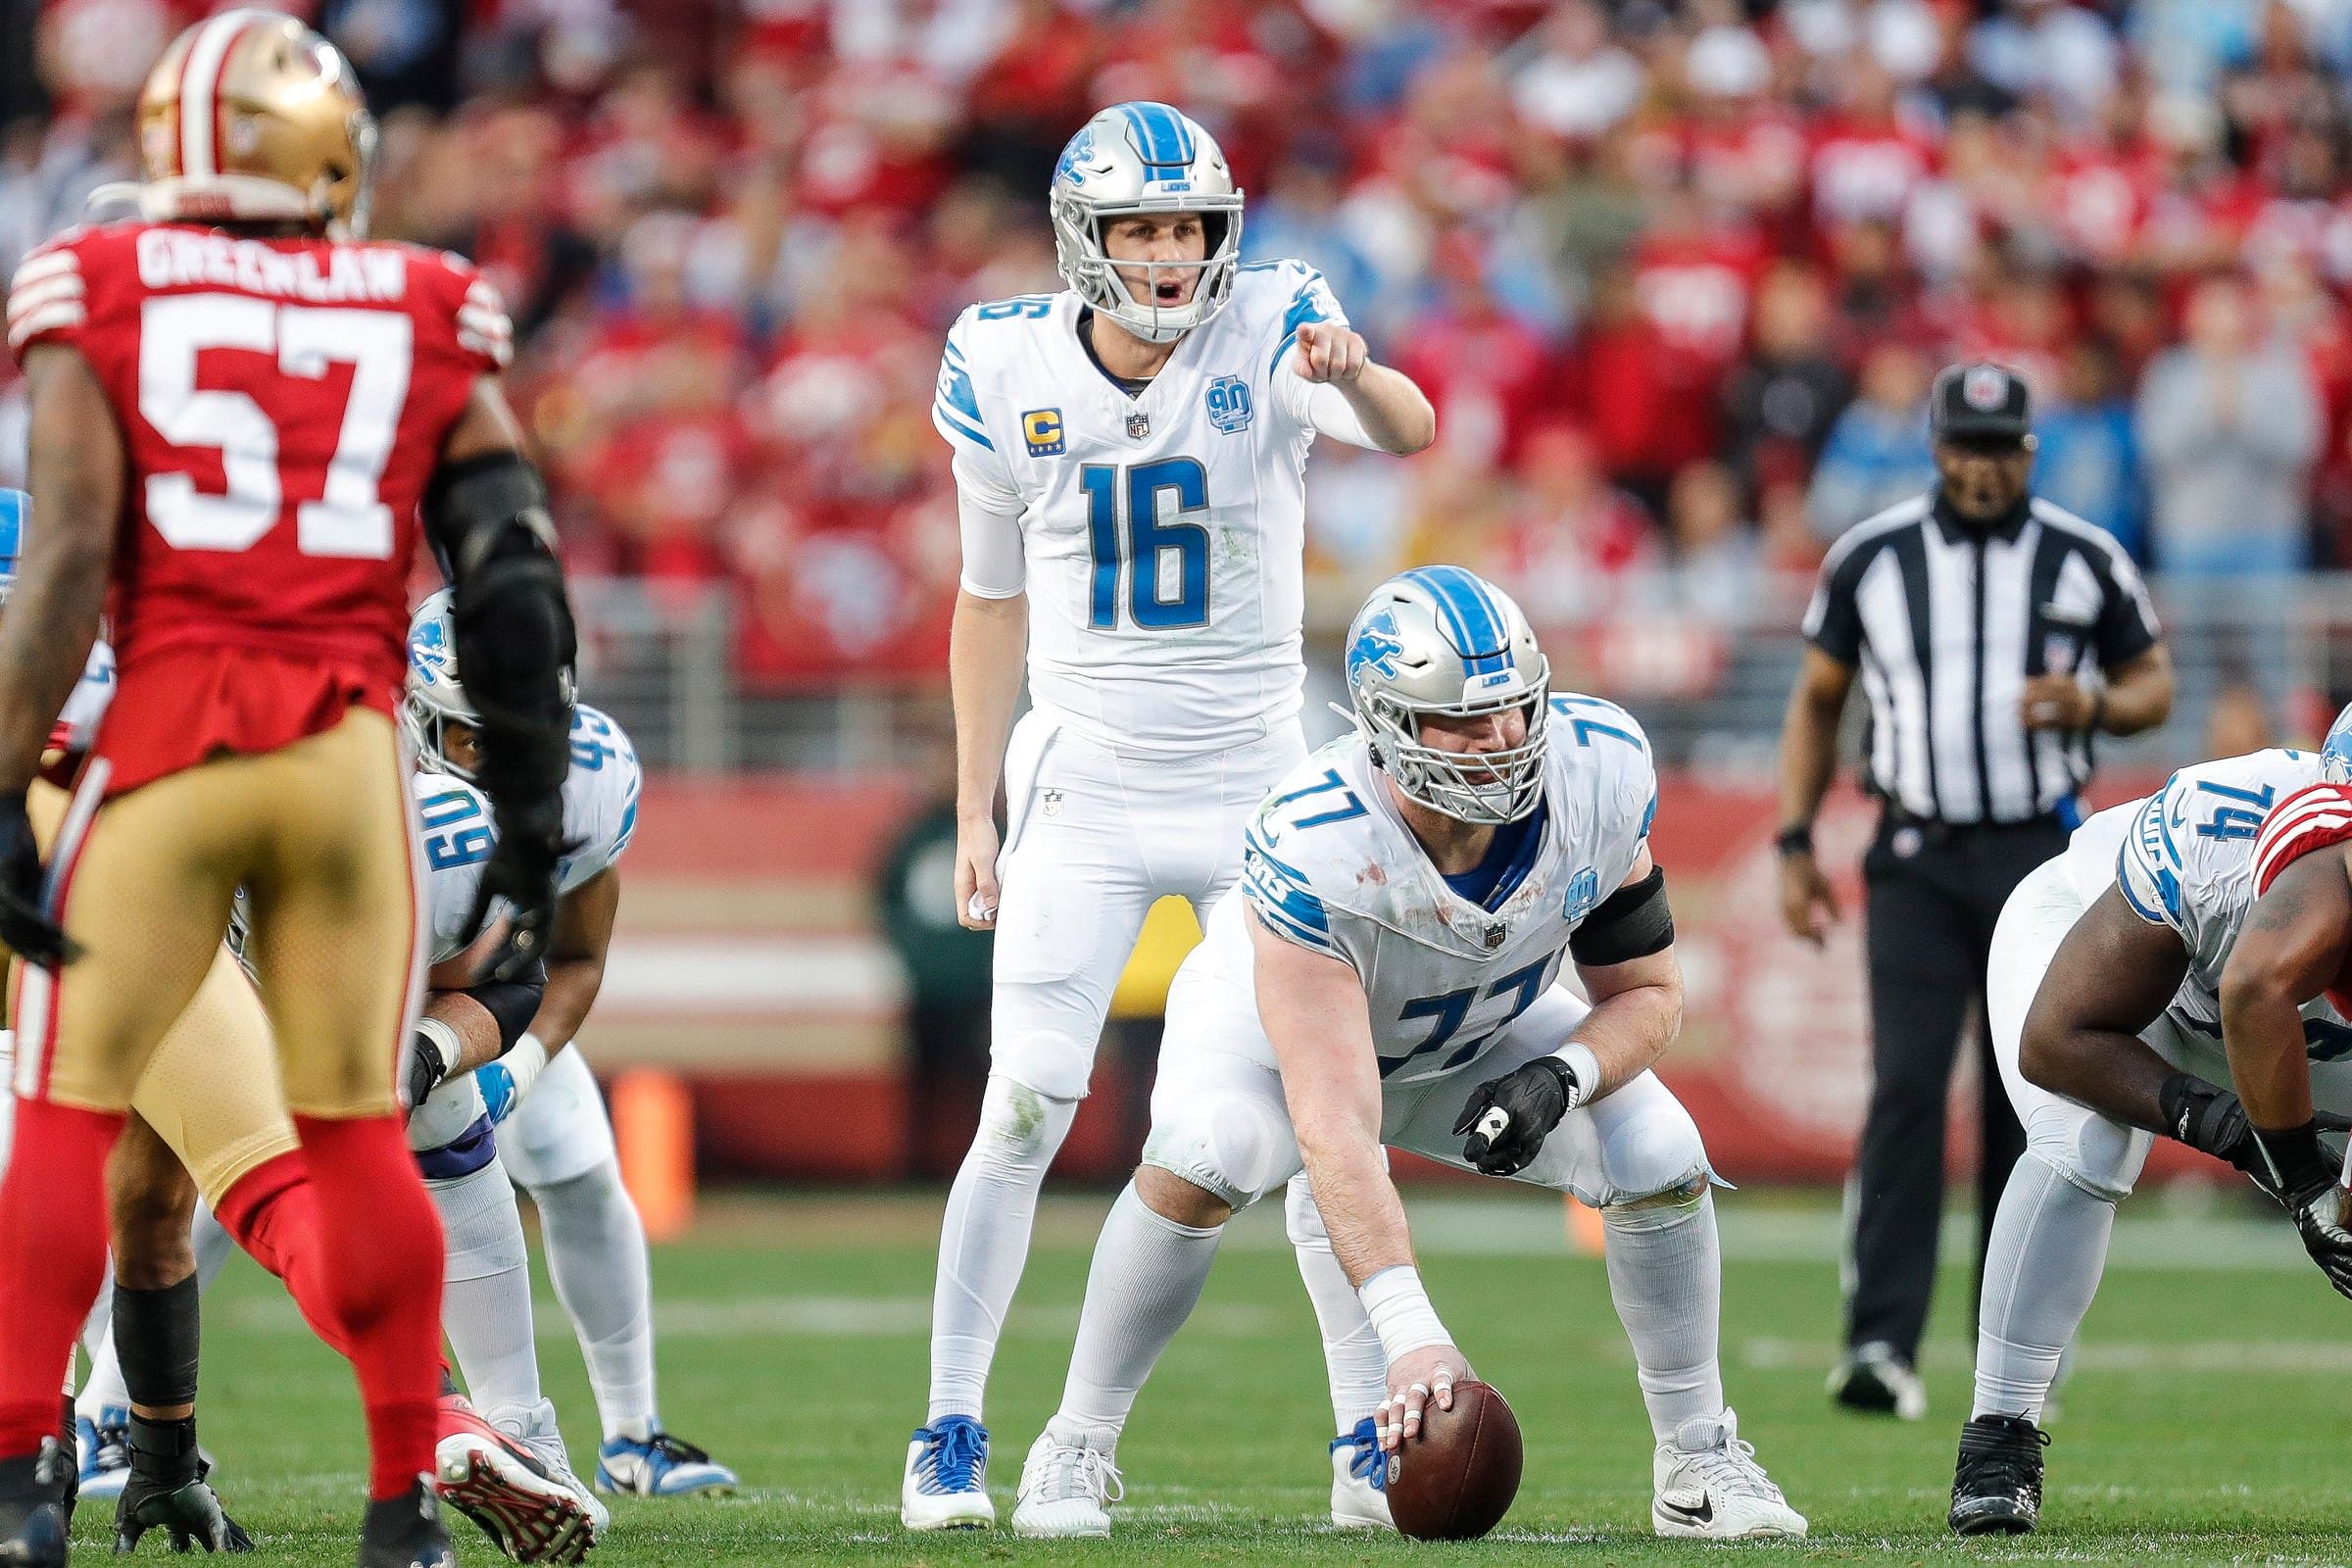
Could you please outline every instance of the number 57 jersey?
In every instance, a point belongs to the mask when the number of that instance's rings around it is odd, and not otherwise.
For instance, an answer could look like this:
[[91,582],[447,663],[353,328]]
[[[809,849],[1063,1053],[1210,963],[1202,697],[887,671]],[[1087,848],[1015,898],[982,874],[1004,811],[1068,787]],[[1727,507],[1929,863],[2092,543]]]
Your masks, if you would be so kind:
[[75,349],[94,372],[123,437],[128,463],[111,612],[122,686],[97,742],[118,792],[196,762],[218,750],[265,752],[331,726],[354,702],[394,712],[405,662],[406,581],[416,551],[418,504],[477,379],[503,367],[511,329],[493,290],[461,259],[412,246],[308,237],[245,238],[192,225],[128,222],[73,231],[35,251],[18,269],[8,304],[9,344],[20,359],[48,344]]
[[[1300,709],[1304,464],[1314,433],[1306,406],[1315,390],[1289,363],[1300,326],[1345,318],[1318,271],[1287,260],[1241,267],[1225,309],[1179,340],[1162,369],[1135,396],[1115,384],[1081,343],[1081,304],[1075,293],[1039,294],[972,307],[952,327],[938,382],[933,420],[952,448],[966,526],[965,587],[988,598],[1026,591],[1031,608],[1028,670],[1032,699],[1103,746],[1172,755],[1197,755],[1247,743],[1292,719]],[[982,570],[970,543],[974,511],[1018,519],[1018,565]]]

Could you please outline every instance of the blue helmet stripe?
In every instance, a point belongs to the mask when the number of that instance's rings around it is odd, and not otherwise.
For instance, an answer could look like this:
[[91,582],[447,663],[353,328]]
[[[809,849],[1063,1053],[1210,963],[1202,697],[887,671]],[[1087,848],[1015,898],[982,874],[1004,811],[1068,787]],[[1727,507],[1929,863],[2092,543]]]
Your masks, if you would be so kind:
[[1432,593],[1470,673],[1486,673],[1509,667],[1510,651],[1503,618],[1484,584],[1474,574],[1458,566],[1443,565],[1415,569],[1404,574]]
[[1181,117],[1166,105],[1149,101],[1134,101],[1117,106],[1141,143],[1141,155],[1145,163],[1154,169],[1189,168],[1195,155],[1194,141]]

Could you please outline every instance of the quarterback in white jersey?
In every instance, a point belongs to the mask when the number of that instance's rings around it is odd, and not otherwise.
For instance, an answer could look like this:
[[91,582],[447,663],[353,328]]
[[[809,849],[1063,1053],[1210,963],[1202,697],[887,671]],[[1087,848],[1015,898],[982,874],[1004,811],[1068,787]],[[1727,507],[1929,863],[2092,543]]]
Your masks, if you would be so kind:
[[[1119,1483],[1114,1447],[1141,1384],[1198,1298],[1227,1218],[1304,1169],[1385,1364],[1385,1388],[1360,1410],[1378,1457],[1417,1432],[1428,1399],[1446,1407],[1468,1367],[1423,1292],[1383,1145],[1575,1194],[1603,1213],[1611,1292],[1634,1348],[1654,1435],[1652,1526],[1662,1535],[1731,1539],[1800,1538],[1806,1528],[1739,1438],[1717,1367],[1719,1264],[1707,1155],[1694,1123],[1649,1068],[1680,1027],[1681,984],[1663,880],[1646,848],[1657,789],[1646,738],[1621,708],[1592,698],[1548,695],[1548,667],[1515,604],[1467,570],[1441,566],[1408,571],[1377,589],[1350,630],[1347,671],[1358,732],[1316,753],[1282,781],[1250,825],[1244,891],[1220,903],[1173,987],[1145,1159],[1099,1241],[1063,1402],[1028,1456],[1012,1525],[1039,1536],[1104,1535]],[[1590,1003],[1561,981],[1572,963]]]
[[[1203,909],[1239,875],[1242,825],[1269,786],[1304,754],[1300,730],[1304,460],[1316,434],[1402,455],[1434,438],[1435,413],[1408,377],[1373,362],[1320,274],[1294,261],[1240,265],[1243,198],[1210,133],[1167,105],[1134,101],[1102,110],[1077,132],[1055,167],[1049,202],[1065,291],[982,304],[963,312],[948,337],[932,414],[954,454],[963,551],[950,655],[958,753],[956,900],[966,926],[996,929],[991,1070],[977,1138],[952,1188],[942,1229],[927,1418],[908,1446],[901,1520],[915,1530],[992,1525],[982,1409],[987,1372],[1025,1257],[1038,1189],[1085,1093],[1111,993],[1151,905],[1172,894]],[[1293,1230],[1319,1312],[1348,1294],[1303,1198]],[[1379,1500],[1335,1479],[1338,1512]],[[1002,780],[1009,821],[1001,840],[993,811]],[[1033,710],[1012,724],[1025,669]]]
[[[596,1479],[599,1490],[650,1496],[722,1494],[736,1488],[735,1473],[662,1427],[656,1398],[650,1270],[642,1223],[621,1180],[612,1130],[593,1075],[573,1042],[600,990],[620,899],[619,862],[635,832],[642,774],[632,743],[615,720],[590,706],[574,704],[569,767],[563,789],[564,858],[559,862],[559,906],[549,949],[546,993],[514,1049],[471,1075],[493,1123],[502,1163],[539,1208],[551,1278],[579,1338],[605,1431]],[[442,591],[422,602],[412,620],[404,723],[419,755],[463,777],[476,760],[477,722],[457,664],[449,595]],[[426,858],[434,856],[429,820]]]
[[[2274,1191],[2261,1147],[2230,1083],[2222,1028],[2222,978],[2256,893],[2250,871],[2263,819],[2278,803],[2320,778],[2320,754],[2278,748],[2181,769],[2150,797],[2097,813],[2073,833],[2067,850],[2028,876],[2006,902],[1990,946],[1986,999],[1995,1060],[2027,1135],[2027,1149],[2007,1182],[1991,1231],[1981,1298],[1975,1397],[1957,1460],[1949,1522],[1961,1534],[2024,1534],[2037,1526],[2046,1439],[2036,1424],[2102,1274],[2115,1207],[2132,1189],[2156,1135],[2169,1136],[2223,1160]],[[2322,998],[2302,1008],[2314,1093],[2323,1111],[2352,1114],[2352,1025]]]

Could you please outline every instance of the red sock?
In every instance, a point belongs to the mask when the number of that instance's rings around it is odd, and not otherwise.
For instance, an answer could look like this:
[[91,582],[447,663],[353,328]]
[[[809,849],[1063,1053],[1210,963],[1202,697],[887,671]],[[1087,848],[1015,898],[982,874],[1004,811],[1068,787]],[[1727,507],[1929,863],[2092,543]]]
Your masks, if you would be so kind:
[[353,1355],[352,1343],[337,1315],[327,1285],[316,1200],[300,1151],[276,1156],[235,1182],[215,1211],[216,1217],[241,1249],[283,1282],[307,1323],[322,1342],[349,1360]]
[[315,1209],[313,1224],[325,1319],[342,1325],[361,1390],[371,1448],[369,1494],[374,1501],[394,1498],[431,1466],[435,1438],[444,1250],[440,1225],[396,1117],[342,1119],[296,1116]]
[[104,1165],[125,1117],[21,1099],[16,1107],[13,1151],[5,1180],[0,1180],[0,1458],[30,1454],[57,1431],[59,1379],[70,1362],[76,1334],[104,1278],[108,1238]]

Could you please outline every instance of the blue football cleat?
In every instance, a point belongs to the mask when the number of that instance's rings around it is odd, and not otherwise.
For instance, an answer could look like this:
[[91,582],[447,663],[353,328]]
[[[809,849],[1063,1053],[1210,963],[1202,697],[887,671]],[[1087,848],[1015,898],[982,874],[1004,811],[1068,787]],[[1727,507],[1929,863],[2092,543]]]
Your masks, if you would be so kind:
[[986,1492],[985,1477],[989,1437],[986,1427],[968,1415],[950,1415],[915,1431],[909,1445],[902,1491],[902,1522],[908,1530],[984,1529],[995,1525],[995,1508]]
[[648,1441],[620,1438],[606,1442],[600,1449],[595,1484],[600,1492],[653,1497],[698,1494],[732,1495],[740,1485],[736,1472],[712,1460],[706,1450],[658,1429]]
[[127,1427],[129,1416],[126,1407],[104,1406],[95,1424],[89,1418],[77,1416],[75,1423],[78,1454],[78,1492],[81,1498],[118,1499],[128,1482],[130,1467]]
[[1331,1519],[1335,1528],[1356,1530],[1394,1530],[1394,1525],[1385,1494],[1388,1455],[1381,1449],[1375,1420],[1367,1416],[1330,1442],[1332,1467]]

